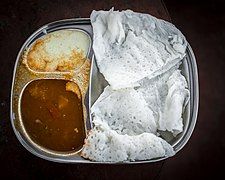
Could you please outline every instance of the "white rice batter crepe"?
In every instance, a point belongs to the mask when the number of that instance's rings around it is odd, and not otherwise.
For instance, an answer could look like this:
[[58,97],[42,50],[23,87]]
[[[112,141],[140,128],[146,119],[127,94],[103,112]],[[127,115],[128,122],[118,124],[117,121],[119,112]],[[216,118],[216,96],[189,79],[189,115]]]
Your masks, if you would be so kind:
[[164,131],[166,130],[172,132],[175,137],[178,134],[183,131],[183,121],[182,116],[183,110],[187,103],[189,99],[189,92],[186,81],[183,75],[182,76],[179,69],[178,71],[176,66],[165,73],[152,79],[144,79],[140,84],[142,85],[136,90],[143,94],[144,98],[148,104],[148,105],[152,111],[156,121],[158,125],[158,129]]
[[181,74],[178,68],[185,54],[187,42],[181,33],[174,25],[146,14],[136,13],[128,10],[120,12],[111,10],[112,11],[93,11],[91,15],[91,19],[94,35],[93,47],[98,67],[101,72],[109,84],[104,90],[91,109],[93,119],[94,127],[90,132],[85,142],[84,148],[82,151],[82,156],[95,161],[106,161],[117,162],[126,161],[143,160],[174,155],[173,147],[161,138],[156,136],[157,130],[170,131],[174,136],[183,131],[182,113],[189,99],[189,92],[185,78]]
[[184,36],[182,34],[175,26],[168,22],[156,18],[148,14],[136,13],[129,10],[120,12],[111,10],[109,11],[93,11],[91,15],[91,21],[94,33],[94,38],[93,47],[98,66],[100,71],[112,87],[114,89],[116,89],[138,85],[137,81],[138,81],[147,76],[150,78],[155,76],[164,72],[177,63],[184,57],[187,43]]
[[136,91],[132,88],[124,89],[113,91],[111,87],[107,86],[104,91],[100,96],[91,109],[92,115],[93,115],[109,125],[112,129],[116,131],[120,134],[137,135],[146,132],[156,133],[157,128],[155,120],[152,111],[148,106],[143,97],[141,93]]
[[107,124],[101,121],[95,121],[95,128],[91,130],[88,137],[85,141],[85,144],[82,152],[82,156],[96,161],[109,162],[113,161],[116,162],[140,160],[153,159],[153,158],[162,157],[166,156],[167,157],[174,155],[173,149],[167,142],[153,134],[149,133],[143,133],[139,135],[135,136],[121,135],[115,131],[110,129]]

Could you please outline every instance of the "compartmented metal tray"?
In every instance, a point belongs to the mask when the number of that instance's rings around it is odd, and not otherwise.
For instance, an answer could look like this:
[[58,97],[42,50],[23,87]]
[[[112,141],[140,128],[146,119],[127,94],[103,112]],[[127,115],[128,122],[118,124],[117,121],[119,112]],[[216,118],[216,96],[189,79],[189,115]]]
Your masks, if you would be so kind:
[[[20,120],[18,114],[18,105],[20,97],[22,92],[17,89],[17,85],[14,84],[19,79],[17,68],[22,62],[22,58],[24,51],[28,49],[33,42],[37,39],[48,33],[59,30],[66,29],[76,29],[84,32],[88,34],[92,40],[93,35],[91,23],[89,18],[81,18],[77,19],[68,19],[54,22],[46,25],[42,27],[32,34],[26,41],[20,50],[17,57],[15,64],[12,84],[11,95],[11,104],[10,109],[11,123],[15,134],[17,138],[20,142],[28,151],[37,156],[44,159],[56,162],[73,163],[96,163],[98,164],[103,162],[95,162],[87,160],[83,158],[79,155],[79,152],[74,154],[66,155],[48,152],[37,146],[26,136],[21,128],[20,124]],[[184,131],[176,137],[172,137],[171,135],[167,134],[162,135],[173,147],[176,153],[183,148],[189,139],[193,131],[197,118],[199,98],[199,91],[198,80],[197,67],[195,57],[190,45],[188,43],[187,51],[187,55],[183,61],[181,67],[182,73],[187,79],[190,92],[190,100],[183,114],[184,124]],[[107,83],[102,75],[98,70],[94,56],[92,48],[91,47],[88,53],[88,57],[91,61],[91,68],[90,75],[89,88],[85,98],[85,104],[87,111],[87,117],[85,122],[86,130],[92,129],[92,122],[89,110],[91,106],[102,92]],[[122,162],[125,163],[133,164],[138,163],[147,163],[159,161],[165,159],[165,157],[150,160],[130,162]],[[110,162],[107,163],[111,164]]]

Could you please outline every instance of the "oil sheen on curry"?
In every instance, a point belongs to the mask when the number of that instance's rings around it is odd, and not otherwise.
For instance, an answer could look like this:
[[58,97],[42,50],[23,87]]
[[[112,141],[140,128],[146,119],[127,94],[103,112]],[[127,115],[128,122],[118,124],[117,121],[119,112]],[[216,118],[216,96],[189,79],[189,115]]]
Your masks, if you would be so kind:
[[23,93],[21,101],[21,114],[23,121],[24,126],[27,132],[32,140],[39,145],[51,150],[58,151],[70,151],[79,150],[82,146],[84,141],[85,135],[85,131],[83,117],[83,113],[81,93],[79,88],[76,83],[69,81],[65,80],[49,79],[43,79],[41,80],[35,80],[28,84]]

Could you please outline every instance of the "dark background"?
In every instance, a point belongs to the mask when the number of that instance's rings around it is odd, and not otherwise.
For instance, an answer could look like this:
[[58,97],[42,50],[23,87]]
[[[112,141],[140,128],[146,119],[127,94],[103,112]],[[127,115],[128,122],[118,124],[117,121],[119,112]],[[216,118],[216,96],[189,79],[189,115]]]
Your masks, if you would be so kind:
[[[52,0],[48,1],[29,0],[21,1],[1,0],[0,5],[0,179],[8,177],[31,179],[37,178],[70,179],[139,179],[194,179],[203,178],[216,179],[225,172],[225,118],[225,99],[224,95],[225,91],[225,62],[225,5],[224,1],[203,1],[201,4],[194,1],[165,0],[163,3],[161,0],[153,0],[133,1],[135,0],[82,1],[71,0],[67,1]],[[165,161],[151,164],[135,165],[98,165],[76,164],[60,164],[46,161],[34,156],[24,149],[15,136],[11,127],[9,113],[9,105],[10,91],[13,69],[17,53],[24,42],[37,28],[49,22],[65,18],[82,17],[88,17],[93,9],[108,9],[113,6],[120,10],[129,8],[135,11],[148,13],[164,19],[172,21],[184,34],[191,45],[195,53],[198,65],[200,86],[200,103],[198,119],[195,129],[191,138],[185,147],[175,156]]]

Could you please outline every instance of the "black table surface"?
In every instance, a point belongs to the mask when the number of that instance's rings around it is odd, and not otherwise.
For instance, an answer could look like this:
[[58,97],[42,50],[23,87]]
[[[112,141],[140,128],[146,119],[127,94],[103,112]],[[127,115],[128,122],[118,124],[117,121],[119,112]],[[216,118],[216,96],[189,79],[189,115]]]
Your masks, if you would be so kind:
[[[42,178],[65,179],[159,179],[181,179],[214,178],[225,170],[224,166],[225,158],[225,135],[224,131],[225,125],[225,100],[224,96],[225,88],[224,82],[225,58],[225,7],[223,1],[207,1],[201,4],[190,1],[166,0],[163,2],[160,0],[144,0],[140,1],[134,0],[109,0],[105,1],[93,0],[82,1],[70,0],[65,1],[61,0],[51,0],[47,1],[41,0],[1,0],[0,3],[0,98],[0,179],[11,177],[21,179],[38,179]],[[103,165],[81,164],[63,164],[51,162],[41,159],[31,154],[25,149],[21,145],[14,134],[10,122],[10,93],[11,83],[14,65],[17,54],[24,41],[38,28],[45,24],[53,21],[67,18],[84,17],[88,17],[93,9],[103,9],[107,10],[114,6],[116,10],[129,9],[137,11],[151,14],[155,16],[172,22],[182,31],[193,48],[196,56],[199,71],[200,91],[200,107],[197,125],[191,138],[185,147],[177,154],[173,157],[157,163],[133,165]]]

